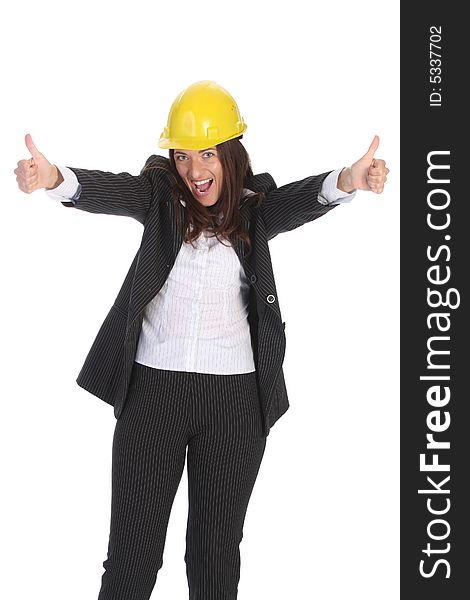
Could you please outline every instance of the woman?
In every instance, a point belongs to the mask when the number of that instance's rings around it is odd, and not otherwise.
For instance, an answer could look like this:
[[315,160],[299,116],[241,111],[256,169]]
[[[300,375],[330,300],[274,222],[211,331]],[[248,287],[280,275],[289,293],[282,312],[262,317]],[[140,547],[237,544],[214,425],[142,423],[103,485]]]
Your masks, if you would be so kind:
[[101,327],[76,382],[112,406],[117,420],[113,440],[111,521],[109,542],[98,600],[142,600],[150,598],[162,560],[168,521],[187,455],[189,506],[185,557],[190,599],[221,600],[236,598],[240,572],[240,546],[247,507],[260,466],[270,428],[289,407],[282,369],[285,347],[285,334],[267,242],[279,233],[293,229],[324,214],[353,196],[357,189],[382,192],[388,171],[383,160],[373,159],[379,140],[375,137],[367,153],[351,167],[315,176],[277,188],[270,174],[253,175],[248,155],[240,141],[247,127],[232,96],[213,81],[193,83],[175,99],[158,146],[169,150],[169,159],[152,154],[139,176],[52,165],[36,148],[28,133],[25,142],[33,158],[19,161],[15,170],[19,187],[26,193],[42,188],[65,206],[96,213],[131,216],[144,225],[143,240],[115,301]]

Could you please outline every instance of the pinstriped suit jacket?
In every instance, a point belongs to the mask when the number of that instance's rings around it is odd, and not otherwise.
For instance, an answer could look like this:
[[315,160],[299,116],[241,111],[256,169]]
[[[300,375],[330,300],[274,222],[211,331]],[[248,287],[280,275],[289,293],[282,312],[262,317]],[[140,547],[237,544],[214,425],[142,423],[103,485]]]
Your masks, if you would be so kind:
[[[125,173],[116,174],[108,172],[69,167],[74,171],[82,188],[78,201],[61,202],[65,206],[93,213],[129,216],[143,224],[144,228],[140,247],[131,265],[115,301],[101,326],[76,380],[81,387],[114,407],[114,414],[117,420],[124,408],[145,306],[163,286],[175,261],[183,240],[175,221],[175,210],[185,210],[172,202],[172,183],[167,173],[161,169],[149,169],[136,176]],[[322,205],[316,198],[328,172],[278,187],[268,173],[255,175],[245,182],[245,187],[256,192],[266,192],[266,199],[258,209],[248,202],[241,205],[241,219],[250,233],[252,253],[244,258],[244,243],[231,237],[231,241],[251,284],[249,312],[249,320],[264,432],[267,437],[272,426],[289,408],[289,404],[282,366],[285,353],[285,326],[278,301],[268,242],[278,234],[298,227],[323,215],[337,205]],[[169,163],[169,159],[152,154],[147,160],[145,166]]]

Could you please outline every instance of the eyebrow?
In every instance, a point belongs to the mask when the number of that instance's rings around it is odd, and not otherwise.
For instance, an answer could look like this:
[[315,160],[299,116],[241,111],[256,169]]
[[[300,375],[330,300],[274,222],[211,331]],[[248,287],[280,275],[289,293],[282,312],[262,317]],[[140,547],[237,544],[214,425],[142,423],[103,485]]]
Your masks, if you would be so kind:
[[[199,151],[199,153],[201,153],[205,152],[209,150],[216,150],[216,148],[215,147],[211,147]],[[184,152],[176,150],[175,153],[175,154],[180,153],[180,154],[184,154]]]

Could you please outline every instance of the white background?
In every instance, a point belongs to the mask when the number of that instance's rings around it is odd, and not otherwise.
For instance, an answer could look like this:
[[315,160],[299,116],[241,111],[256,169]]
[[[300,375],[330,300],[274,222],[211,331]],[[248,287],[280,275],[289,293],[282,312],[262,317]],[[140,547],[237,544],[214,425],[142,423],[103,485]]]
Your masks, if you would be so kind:
[[[327,3],[258,1],[218,2],[62,2],[46,0],[13,4],[2,24],[1,190],[2,194],[1,277],[2,350],[1,365],[1,565],[0,596],[10,599],[91,600],[98,596],[109,533],[112,437],[116,420],[111,407],[77,386],[75,378],[137,250],[143,229],[137,221],[64,208],[39,190],[28,196],[18,189],[14,172],[18,160],[30,157],[23,138],[27,132],[50,161],[60,165],[138,174],[150,153],[169,154],[156,146],[172,101],[184,87],[201,79],[214,79],[232,93],[249,128],[243,138],[255,172],[270,172],[278,185],[351,164],[366,152],[375,133],[382,139],[376,156],[385,159],[391,171],[383,195],[360,192],[351,203],[269,242],[287,340],[284,369],[291,407],[269,433],[266,451],[248,509],[241,547],[240,600],[263,598],[393,600],[399,597],[399,432],[399,309],[398,2],[331,0]],[[161,600],[187,599],[184,548],[187,507],[186,468],[171,512],[163,563],[153,595]]]

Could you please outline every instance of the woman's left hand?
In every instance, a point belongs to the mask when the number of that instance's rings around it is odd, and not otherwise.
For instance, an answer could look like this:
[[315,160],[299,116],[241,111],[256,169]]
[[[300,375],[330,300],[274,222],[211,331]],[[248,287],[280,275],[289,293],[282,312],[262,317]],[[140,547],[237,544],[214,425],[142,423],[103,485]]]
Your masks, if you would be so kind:
[[347,193],[351,193],[356,190],[372,191],[375,193],[382,193],[389,171],[384,160],[373,158],[379,144],[379,138],[376,134],[366,154],[362,157],[350,167],[343,169],[338,178],[337,187]]

